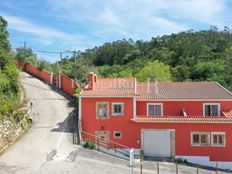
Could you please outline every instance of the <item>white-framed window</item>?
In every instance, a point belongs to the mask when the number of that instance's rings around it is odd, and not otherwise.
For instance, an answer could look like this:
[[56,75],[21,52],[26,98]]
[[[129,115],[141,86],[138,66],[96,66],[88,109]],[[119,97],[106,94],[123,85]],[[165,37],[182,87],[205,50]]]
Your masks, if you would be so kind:
[[225,132],[212,132],[211,135],[211,145],[213,146],[224,147],[226,144],[226,137]]
[[220,103],[204,103],[203,106],[203,116],[220,116]]
[[163,104],[161,103],[148,103],[147,106],[147,116],[163,116]]
[[96,117],[99,119],[104,119],[109,118],[109,103],[107,102],[97,102],[96,105]]
[[194,146],[209,146],[210,144],[210,133],[208,132],[191,132],[191,145]]
[[122,132],[120,131],[114,131],[114,138],[117,139],[121,139],[122,135]]
[[112,115],[115,116],[123,116],[124,114],[124,103],[112,103]]

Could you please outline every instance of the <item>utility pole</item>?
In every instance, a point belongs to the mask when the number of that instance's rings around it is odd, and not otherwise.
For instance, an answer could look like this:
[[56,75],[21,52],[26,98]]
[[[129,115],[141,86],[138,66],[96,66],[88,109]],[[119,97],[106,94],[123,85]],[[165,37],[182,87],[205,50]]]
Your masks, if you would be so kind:
[[27,42],[24,41],[23,44],[23,49],[24,55],[24,59],[25,61],[26,53],[26,48]]
[[62,52],[60,52],[60,74],[62,71]]
[[62,52],[60,52],[60,60],[59,73],[59,88],[61,89],[62,88],[61,81],[62,67]]
[[25,60],[26,60],[26,48],[27,42],[24,41],[23,44],[23,57],[24,55],[23,59],[25,64],[24,67],[25,72],[26,70],[26,64],[27,64]]
[[76,65],[77,62],[76,53],[78,52],[74,51],[73,52],[74,56],[74,61]]

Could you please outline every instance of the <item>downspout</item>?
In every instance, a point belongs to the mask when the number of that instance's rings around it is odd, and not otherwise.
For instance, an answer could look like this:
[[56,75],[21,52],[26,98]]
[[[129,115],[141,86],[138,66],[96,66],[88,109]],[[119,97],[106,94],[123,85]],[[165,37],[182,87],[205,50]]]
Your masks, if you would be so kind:
[[53,72],[51,72],[50,77],[50,85],[53,85]]
[[135,121],[136,117],[136,96],[134,96],[133,99],[133,118]]
[[133,102],[133,118],[135,121],[136,117],[136,110],[137,112],[136,103],[136,98],[137,88],[136,90],[137,86],[137,82],[135,77],[134,84],[134,89],[135,89],[134,93]]
[[59,79],[58,84],[59,82],[58,86],[61,90],[62,88],[62,83],[61,85],[62,81],[61,80],[62,76],[61,69],[58,76]]
[[82,109],[82,105],[81,101],[82,103],[81,98],[82,100],[81,96],[79,96],[78,103],[78,127],[79,137],[80,143],[81,145],[83,141],[82,140],[82,121],[81,116],[82,118],[82,112],[81,107]]

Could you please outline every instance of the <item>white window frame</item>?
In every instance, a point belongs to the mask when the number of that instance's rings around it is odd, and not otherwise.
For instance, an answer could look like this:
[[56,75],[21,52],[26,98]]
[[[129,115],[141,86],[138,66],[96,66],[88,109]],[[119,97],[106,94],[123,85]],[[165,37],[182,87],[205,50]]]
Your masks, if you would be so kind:
[[147,103],[147,116],[149,117],[153,117],[149,115],[149,106],[152,105],[160,105],[161,107],[161,115],[159,116],[160,115],[155,115],[153,116],[162,117],[163,115],[163,103]]
[[[206,117],[220,117],[220,115],[221,114],[220,111],[221,111],[220,108],[220,103],[203,103],[203,116]],[[217,116],[206,116],[205,113],[205,106],[208,105],[217,105],[218,107],[218,113],[219,115]]]
[[[191,146],[210,146],[211,141],[210,136],[210,132],[191,132]],[[193,142],[193,135],[196,134],[203,135],[207,134],[208,138],[208,144],[201,144],[200,142],[196,144],[196,143]],[[200,136],[199,139],[200,141]]]
[[[211,132],[211,146],[216,147],[225,147],[226,145],[226,133],[224,132]],[[223,135],[224,136],[223,143],[224,144],[214,144],[214,140],[213,137],[215,135]]]
[[[110,118],[109,109],[109,102],[96,102],[96,119],[109,119]],[[98,110],[99,112],[98,108],[99,110],[98,106],[99,107],[98,105],[104,105],[102,104],[106,105],[107,111],[107,116],[106,117],[102,116],[100,116]]]
[[[114,139],[121,139],[122,137],[122,131],[114,131]],[[120,136],[119,137],[115,136],[116,133],[120,133]]]
[[[124,116],[124,103],[122,102],[113,102],[112,105],[112,116]],[[120,113],[115,113],[114,110],[114,105],[121,105],[122,108],[122,112]]]

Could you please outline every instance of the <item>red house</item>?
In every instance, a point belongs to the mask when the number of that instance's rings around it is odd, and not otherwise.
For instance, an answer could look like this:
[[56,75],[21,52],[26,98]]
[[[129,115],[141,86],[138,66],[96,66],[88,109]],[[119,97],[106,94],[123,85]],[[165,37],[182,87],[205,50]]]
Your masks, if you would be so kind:
[[101,139],[108,140],[136,149],[139,153],[141,151],[145,157],[170,158],[175,159],[180,158],[185,159],[189,162],[198,163],[203,165],[214,166],[217,161],[220,168],[232,169],[232,94],[218,83],[214,82],[166,82],[138,83],[135,78],[98,78],[94,73],[90,73],[88,77],[89,81],[88,89],[84,90],[79,96],[79,117],[81,121],[83,131],[101,138]]

